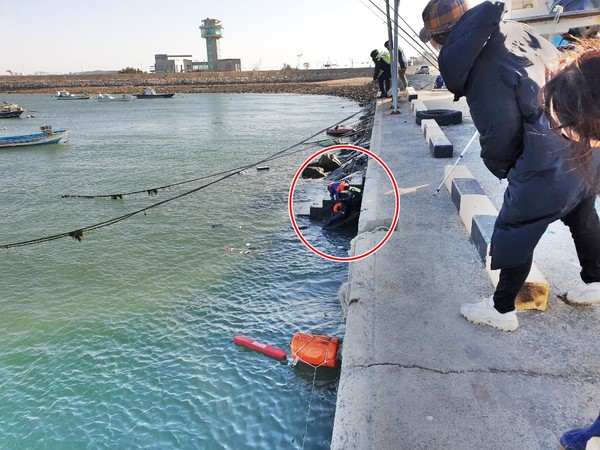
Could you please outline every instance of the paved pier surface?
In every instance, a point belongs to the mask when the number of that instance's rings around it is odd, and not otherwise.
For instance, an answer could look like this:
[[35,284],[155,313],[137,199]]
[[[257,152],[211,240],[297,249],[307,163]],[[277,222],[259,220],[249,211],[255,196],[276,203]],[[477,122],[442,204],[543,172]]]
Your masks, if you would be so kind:
[[[444,167],[453,164],[475,130],[464,100],[455,104],[447,91],[418,91],[419,99],[429,108],[450,108],[464,111],[463,124],[441,128],[454,146],[454,158],[433,158],[406,99],[401,99],[399,115],[391,115],[390,100],[378,100],[371,150],[383,160],[394,175],[401,192],[399,224],[389,240],[376,254],[350,265],[348,284],[342,289],[347,321],[342,355],[343,359],[331,448],[339,450],[358,449],[558,449],[558,438],[566,429],[591,423],[600,411],[600,307],[570,307],[558,297],[578,283],[579,266],[569,231],[561,222],[552,224],[535,251],[534,262],[551,285],[547,311],[518,312],[520,327],[516,332],[508,333],[469,323],[459,313],[460,304],[490,296],[493,290],[490,278],[446,187],[433,195],[444,176]],[[371,160],[368,169],[359,233],[354,244],[354,254],[363,254],[382,240],[394,215],[393,187],[385,171]],[[501,183],[486,170],[479,156],[480,149],[477,140],[460,163],[466,165],[498,210],[506,182]]]

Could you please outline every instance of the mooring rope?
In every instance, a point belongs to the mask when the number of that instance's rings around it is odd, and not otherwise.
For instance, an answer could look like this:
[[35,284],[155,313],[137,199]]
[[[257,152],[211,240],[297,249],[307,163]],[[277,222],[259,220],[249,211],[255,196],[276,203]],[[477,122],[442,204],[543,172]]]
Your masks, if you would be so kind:
[[[361,110],[336,123],[319,131],[311,136],[283,150],[279,151],[268,157],[258,162],[243,166],[234,168],[211,174],[187,180],[172,183],[165,185],[143,189],[120,193],[98,194],[65,194],[60,196],[63,198],[76,198],[93,199],[102,198],[121,199],[125,196],[146,193],[151,196],[157,195],[158,191],[191,183],[235,172],[235,174],[247,169],[272,160],[287,156],[283,154],[299,146],[307,144],[315,144],[318,142],[306,142],[313,138],[335,126],[357,115]],[[343,137],[351,136],[357,133],[353,133]],[[293,152],[288,155],[294,155],[297,152]],[[302,148],[298,152],[307,150]]]
[[312,404],[313,393],[316,381],[317,367],[312,366],[314,367],[313,379],[309,395],[309,400],[306,418],[305,425],[304,434],[303,432],[302,444],[301,449],[304,450],[306,435],[307,435],[308,425],[310,419],[310,415]]
[[[317,136],[331,127],[331,125],[317,132],[301,141],[275,153],[261,160],[247,165],[233,169],[228,172],[221,172],[223,176],[210,182],[175,196],[152,204],[148,206],[108,220],[66,232],[56,234],[33,239],[0,245],[0,249],[6,249],[26,246],[43,243],[68,237],[70,237],[80,242],[82,241],[84,232],[95,230],[113,225],[117,223],[128,219],[134,216],[165,204],[179,199],[192,194],[227,179],[248,169],[259,165],[276,158],[280,157],[291,150],[301,145],[305,142]],[[332,126],[337,125],[359,114],[363,110],[360,110],[355,113],[341,120]],[[100,197],[113,197],[126,194],[107,194]],[[100,196],[89,196],[83,198],[97,198]],[[153,188],[152,191],[157,191],[163,187]],[[146,189],[138,192],[147,192],[150,190]],[[183,184],[186,182],[181,182],[178,184]]]

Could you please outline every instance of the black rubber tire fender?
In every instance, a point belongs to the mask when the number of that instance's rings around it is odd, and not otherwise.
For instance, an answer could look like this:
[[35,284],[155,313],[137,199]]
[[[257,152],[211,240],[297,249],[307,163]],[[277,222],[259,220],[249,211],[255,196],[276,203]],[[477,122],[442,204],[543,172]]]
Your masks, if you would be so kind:
[[445,109],[429,109],[431,110],[417,111],[416,116],[416,123],[420,125],[423,119],[435,119],[439,126],[447,125],[451,125],[460,124],[462,121],[462,112],[457,110]]

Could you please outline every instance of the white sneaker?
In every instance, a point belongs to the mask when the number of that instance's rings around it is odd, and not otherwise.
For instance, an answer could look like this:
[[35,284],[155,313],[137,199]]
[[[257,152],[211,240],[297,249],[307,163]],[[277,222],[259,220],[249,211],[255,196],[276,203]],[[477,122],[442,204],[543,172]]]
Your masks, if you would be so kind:
[[505,331],[515,331],[518,327],[518,321],[516,313],[514,310],[507,313],[499,313],[494,307],[493,296],[478,302],[463,304],[460,309],[461,314],[468,320],[473,323],[480,324],[489,325],[495,328]]
[[571,304],[584,305],[600,304],[600,282],[595,282],[593,283],[585,284],[566,293],[566,301]]

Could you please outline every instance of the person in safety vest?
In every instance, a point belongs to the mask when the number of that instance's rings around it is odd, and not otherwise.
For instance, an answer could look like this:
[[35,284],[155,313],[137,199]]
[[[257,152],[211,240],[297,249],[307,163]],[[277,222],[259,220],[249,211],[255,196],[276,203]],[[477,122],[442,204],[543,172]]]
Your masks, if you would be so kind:
[[330,198],[335,201],[339,201],[340,193],[345,190],[348,189],[348,184],[346,180],[340,180],[342,181],[334,182],[330,182],[328,185],[327,189],[330,195]]
[[[408,63],[404,53],[402,49],[398,45],[398,62],[397,60],[398,68],[398,80],[403,86],[399,89],[403,92],[408,86],[408,82],[405,75],[407,68]],[[389,52],[390,50],[389,41],[384,42],[384,46]]]
[[370,56],[375,64],[373,80],[378,82],[379,88],[381,92],[379,98],[384,98],[388,97],[387,91],[389,91],[391,83],[391,70],[390,63],[391,59],[390,54],[386,51],[379,51],[376,49],[371,52]]

